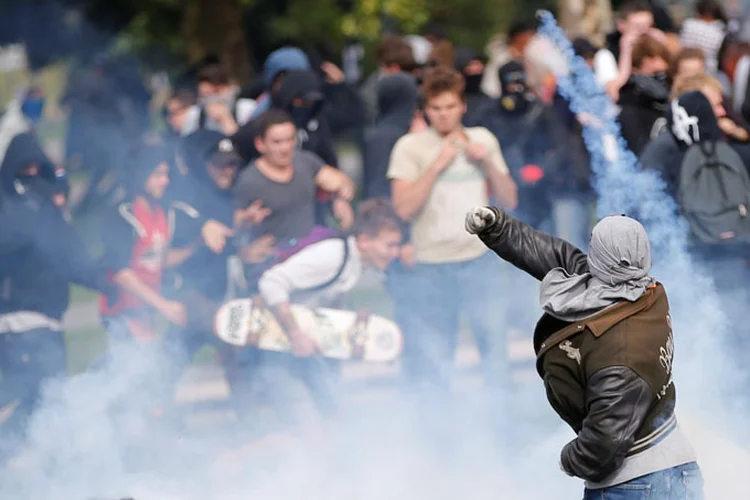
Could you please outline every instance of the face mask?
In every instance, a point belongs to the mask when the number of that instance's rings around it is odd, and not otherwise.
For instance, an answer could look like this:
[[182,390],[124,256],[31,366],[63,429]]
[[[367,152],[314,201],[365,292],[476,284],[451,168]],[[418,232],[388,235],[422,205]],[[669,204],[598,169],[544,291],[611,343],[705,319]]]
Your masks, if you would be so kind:
[[291,113],[294,121],[298,128],[305,128],[307,124],[310,120],[312,116],[312,109],[309,107],[296,107],[296,106],[292,108]]
[[500,103],[504,110],[509,113],[516,114],[520,114],[526,111],[529,107],[533,99],[528,93],[511,93],[501,97]]
[[43,111],[44,105],[44,99],[37,97],[29,97],[24,100],[21,107],[22,111],[27,118],[33,123],[37,123],[41,119]]
[[467,94],[476,94],[481,93],[481,84],[483,76],[482,74],[477,74],[475,75],[469,75],[465,76],[466,87],[465,88]]

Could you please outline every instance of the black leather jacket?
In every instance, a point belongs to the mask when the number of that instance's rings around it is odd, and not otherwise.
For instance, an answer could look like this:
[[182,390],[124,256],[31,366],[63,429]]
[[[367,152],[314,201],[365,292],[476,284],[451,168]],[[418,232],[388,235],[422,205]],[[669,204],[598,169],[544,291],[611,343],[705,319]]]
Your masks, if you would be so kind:
[[[659,285],[647,291],[637,302],[623,302],[610,307],[590,318],[574,323],[567,323],[545,313],[539,321],[534,334],[534,346],[537,357],[537,370],[544,381],[548,399],[554,409],[578,436],[565,446],[561,455],[561,463],[567,474],[595,482],[602,481],[620,468],[626,457],[652,447],[677,426],[674,417],[675,390],[671,374],[673,346],[668,304],[663,287]],[[539,231],[491,206],[497,217],[496,222],[479,234],[480,239],[503,259],[540,280],[553,268],[562,267],[572,274],[588,273],[587,257],[583,252],[565,241]]]

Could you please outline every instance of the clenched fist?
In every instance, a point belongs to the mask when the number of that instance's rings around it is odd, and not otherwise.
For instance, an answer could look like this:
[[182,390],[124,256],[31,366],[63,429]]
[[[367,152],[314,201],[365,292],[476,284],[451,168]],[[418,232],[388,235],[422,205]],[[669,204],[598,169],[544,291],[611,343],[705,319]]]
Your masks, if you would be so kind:
[[478,234],[495,223],[496,219],[495,213],[487,207],[475,207],[467,213],[465,220],[465,229],[472,234]]

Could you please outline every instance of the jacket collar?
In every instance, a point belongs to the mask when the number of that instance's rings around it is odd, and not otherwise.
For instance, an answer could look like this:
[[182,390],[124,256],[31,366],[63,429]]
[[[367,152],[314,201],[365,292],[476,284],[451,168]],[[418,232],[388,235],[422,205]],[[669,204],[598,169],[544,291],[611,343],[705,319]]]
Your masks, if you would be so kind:
[[662,285],[658,283],[648,288],[644,294],[635,302],[624,301],[614,305],[589,318],[571,324],[549,336],[539,347],[537,354],[537,371],[542,375],[542,364],[543,356],[550,350],[568,338],[587,329],[597,338],[601,336],[617,324],[630,317],[650,308],[660,300],[666,299],[666,294]]

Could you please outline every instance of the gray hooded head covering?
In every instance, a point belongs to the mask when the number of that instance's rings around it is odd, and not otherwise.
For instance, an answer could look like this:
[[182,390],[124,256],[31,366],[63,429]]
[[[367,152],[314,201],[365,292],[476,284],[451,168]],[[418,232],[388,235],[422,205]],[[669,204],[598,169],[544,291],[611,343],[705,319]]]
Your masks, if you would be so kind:
[[574,322],[593,316],[604,309],[624,300],[633,302],[640,298],[643,294],[655,281],[649,274],[651,267],[650,247],[647,234],[644,227],[634,219],[619,215],[604,218],[594,227],[587,257],[589,272],[581,275],[571,275],[561,268],[552,269],[544,278],[541,285],[540,298],[542,309],[549,314],[564,321]]

